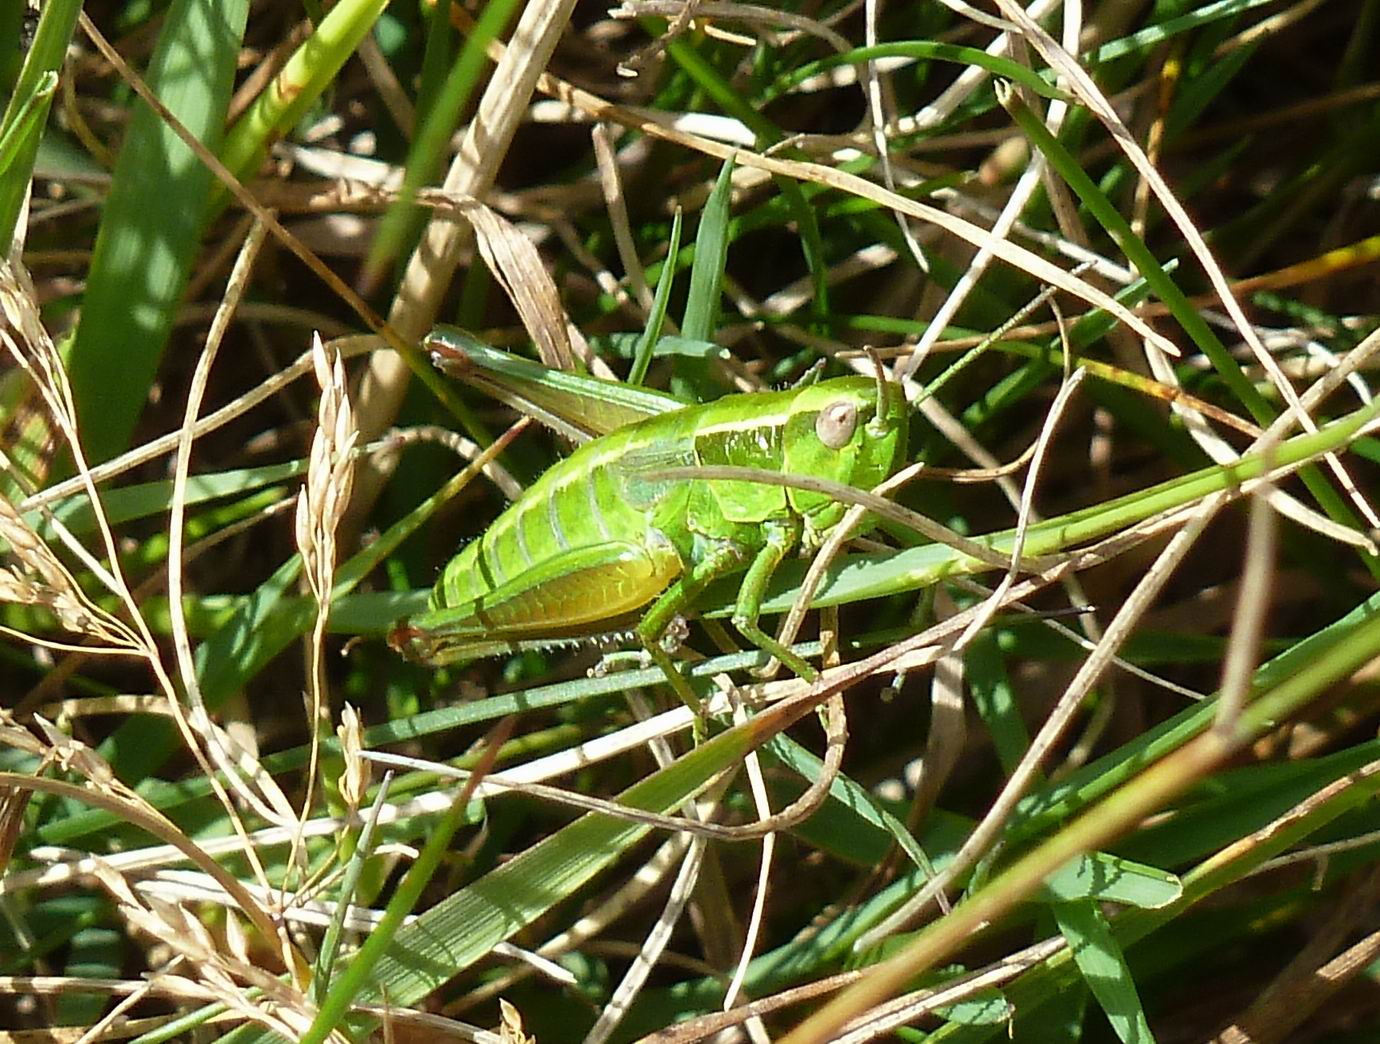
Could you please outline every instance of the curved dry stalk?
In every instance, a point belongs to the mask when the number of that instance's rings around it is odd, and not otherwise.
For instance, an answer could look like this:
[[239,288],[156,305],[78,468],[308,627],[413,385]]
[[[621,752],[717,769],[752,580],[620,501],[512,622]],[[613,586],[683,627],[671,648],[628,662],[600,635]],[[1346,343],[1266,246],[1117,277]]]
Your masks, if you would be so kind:
[[[909,136],[928,130],[932,130],[948,120],[971,95],[991,75],[984,67],[973,65],[963,69],[955,80],[933,101],[926,104],[915,116],[898,121],[894,128],[888,128],[888,134]],[[1028,10],[1032,18],[1043,19],[1061,6],[1064,0],[1035,0]],[[1010,46],[1009,23],[1002,23],[1007,26],[984,49],[993,56],[1006,54]]]
[[[238,759],[223,746],[224,733],[211,727],[211,718],[203,700],[194,662],[184,608],[183,564],[185,518],[192,443],[192,432],[209,380],[210,373],[237,304],[247,286],[252,268],[265,237],[263,226],[255,224],[242,245],[188,389],[175,457],[168,529],[169,540],[167,582],[172,641],[182,688],[189,703],[188,726],[201,738],[211,762],[225,775],[231,789],[268,822],[284,824],[292,821],[292,808],[274,781],[259,771],[251,774],[259,786],[258,790],[239,772]],[[233,803],[223,796],[222,803],[232,818],[236,815]]]
[[[644,321],[652,310],[654,302],[652,292],[646,281],[644,269],[637,253],[618,165],[608,127],[601,123],[593,124],[591,135],[595,160],[612,231],[615,248],[624,271],[626,282]],[[627,295],[620,285],[615,292]],[[577,237],[571,237],[582,248]]]
[[[872,142],[886,188],[893,193],[897,193],[897,181],[886,133],[888,118],[882,71],[875,59],[868,59],[860,72],[860,82],[863,87],[868,112]],[[892,210],[892,216],[897,225],[912,259],[921,272],[929,273],[929,266],[916,235],[905,215]],[[864,27],[865,47],[876,47],[880,41],[877,27],[881,0],[864,0]]]
[[[477,784],[477,796],[514,792],[586,812],[593,812],[656,829],[727,841],[754,841],[772,833],[788,829],[812,815],[824,800],[841,767],[846,738],[846,721],[835,714],[826,720],[827,742],[823,766],[819,775],[798,798],[773,815],[746,825],[730,826],[650,812],[546,784],[514,779],[510,772],[487,775]],[[361,751],[361,757],[379,764],[428,772],[466,782],[473,778],[473,772],[437,762],[379,751]],[[845,687],[826,673],[820,677],[835,683],[833,687],[840,690]],[[768,728],[761,730],[760,740],[765,741],[773,732]],[[693,716],[687,707],[685,725],[693,726]],[[799,690],[804,683],[786,683]]]
[[[1049,65],[1065,78],[1071,90],[1087,105],[1151,189],[1200,264],[1219,299],[1252,353],[1289,409],[1284,415],[1293,416],[1304,431],[1314,432],[1318,429],[1302,400],[1258,336],[1193,221],[1106,98],[1077,60],[1013,0],[997,0],[999,8],[1016,24]],[[1372,528],[1380,528],[1380,518],[1362,495],[1334,452],[1324,458],[1353,504]]]
[[[989,245],[983,244],[971,260],[927,326],[898,375],[903,378],[913,376],[943,332],[958,312],[995,256]],[[1046,179],[1046,163],[1041,155],[1031,152],[1026,167],[1004,204],[991,229],[992,235],[999,239],[1005,239],[1042,181]],[[1076,51],[1081,30],[1081,4],[1069,4],[1063,22],[1063,33],[1065,45]],[[1069,111],[1068,102],[1056,100],[1051,103],[1045,116],[1045,123],[1051,133],[1057,136]],[[1062,198],[1060,193],[1050,191],[1051,200]]]
[[989,622],[999,606],[1005,603],[1004,594],[1009,590],[1022,566],[1024,542],[1033,511],[1033,502],[1044,457],[1065,408],[1086,375],[1086,371],[1080,368],[1064,381],[1049,410],[1039,436],[1020,502],[1009,566],[989,599],[984,603],[985,611],[977,614],[956,643],[956,651],[966,647]]
[[[173,824],[150,806],[132,799],[85,788],[69,782],[19,773],[0,772],[0,785],[17,790],[38,791],[55,795],[107,811],[159,838],[209,875],[233,898],[240,909],[267,941],[279,938],[278,928],[241,882]],[[101,860],[102,865],[110,866],[111,860]]]

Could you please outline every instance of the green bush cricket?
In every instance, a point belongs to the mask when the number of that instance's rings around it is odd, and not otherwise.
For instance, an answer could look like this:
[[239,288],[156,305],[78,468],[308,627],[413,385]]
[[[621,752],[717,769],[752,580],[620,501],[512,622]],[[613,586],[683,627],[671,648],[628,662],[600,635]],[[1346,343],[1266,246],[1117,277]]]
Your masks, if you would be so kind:
[[735,394],[701,405],[685,405],[667,395],[596,379],[559,373],[481,345],[459,331],[441,326],[424,344],[442,371],[480,386],[576,439],[587,438],[570,456],[556,463],[446,566],[432,593],[429,609],[393,628],[389,644],[411,660],[434,665],[597,636],[629,627],[689,706],[698,704],[663,643],[669,626],[718,577],[744,572],[731,621],[746,640],[808,679],[816,674],[807,662],[762,630],[758,618],[766,585],[782,559],[796,550],[813,551],[842,517],[847,506],[822,492],[734,479],[695,479],[691,469],[708,465],[751,467],[871,489],[898,469],[906,453],[909,408],[899,387],[879,377],[842,377],[781,391]]

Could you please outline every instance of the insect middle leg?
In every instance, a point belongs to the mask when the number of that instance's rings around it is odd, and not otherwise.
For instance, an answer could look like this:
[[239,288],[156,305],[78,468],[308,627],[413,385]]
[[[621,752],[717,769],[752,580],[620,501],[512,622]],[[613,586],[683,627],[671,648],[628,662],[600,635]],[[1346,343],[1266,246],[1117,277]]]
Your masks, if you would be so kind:
[[716,546],[699,562],[665,591],[643,617],[637,628],[638,637],[655,663],[661,668],[672,688],[685,704],[699,717],[702,711],[699,699],[663,644],[663,638],[675,617],[689,607],[712,581],[741,567],[745,556],[741,549],[729,542]]
[[759,619],[766,586],[774,572],[786,555],[799,543],[802,525],[798,517],[792,516],[787,520],[769,520],[763,524],[765,542],[744,576],[732,619],[735,626],[746,639],[790,668],[799,677],[811,682],[818,676],[817,671],[806,661],[760,627]]

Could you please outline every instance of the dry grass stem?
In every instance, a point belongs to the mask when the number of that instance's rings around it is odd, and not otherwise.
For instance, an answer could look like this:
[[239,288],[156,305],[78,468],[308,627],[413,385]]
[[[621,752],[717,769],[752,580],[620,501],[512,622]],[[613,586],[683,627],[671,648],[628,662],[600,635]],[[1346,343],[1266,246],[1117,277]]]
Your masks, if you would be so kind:
[[[898,372],[908,378],[914,374],[975,287],[995,256],[989,245],[983,244],[965,268],[958,281],[933,316],[905,364]],[[1045,161],[1037,155],[1032,157],[1007,199],[991,230],[993,237],[1005,240],[1037,188],[1047,182]],[[1066,44],[1076,49],[1080,31],[1081,6],[1066,7],[1063,31]],[[1055,101],[1050,104],[1045,121],[1050,132],[1057,136],[1069,109],[1067,102]],[[888,180],[887,187],[895,191],[895,186]]]
[[328,352],[319,335],[312,335],[313,364],[320,393],[316,427],[311,445],[306,483],[299,494],[295,519],[295,535],[306,581],[316,601],[316,617],[309,641],[309,667],[306,702],[310,749],[307,772],[307,782],[301,815],[297,818],[289,863],[300,868],[302,831],[313,807],[319,764],[321,739],[329,730],[329,704],[324,660],[326,629],[330,613],[337,552],[337,532],[349,506],[355,474],[354,448],[358,435],[343,364],[338,354]]
[[[169,525],[168,586],[174,648],[181,683],[191,709],[184,727],[199,736],[212,762],[225,774],[231,789],[257,812],[272,822],[290,822],[292,809],[276,783],[260,769],[252,755],[235,744],[212,721],[201,692],[183,606],[184,523],[191,458],[193,432],[213,366],[238,303],[245,290],[265,235],[263,226],[255,224],[245,238],[207,338],[206,347],[199,359],[187,397],[174,465],[173,491]],[[234,806],[226,799],[226,811],[235,818]],[[179,703],[174,697],[172,705],[176,717]]]
[[594,1024],[585,1037],[586,1044],[603,1044],[618,1027],[633,1000],[645,985],[690,900],[707,844],[704,836],[693,836],[690,841],[664,907],[646,936],[637,957],[615,989]]
[[590,133],[605,201],[610,217],[615,242],[628,285],[644,319],[654,306],[652,292],[646,281],[641,261],[637,254],[609,128],[603,124],[595,124]]

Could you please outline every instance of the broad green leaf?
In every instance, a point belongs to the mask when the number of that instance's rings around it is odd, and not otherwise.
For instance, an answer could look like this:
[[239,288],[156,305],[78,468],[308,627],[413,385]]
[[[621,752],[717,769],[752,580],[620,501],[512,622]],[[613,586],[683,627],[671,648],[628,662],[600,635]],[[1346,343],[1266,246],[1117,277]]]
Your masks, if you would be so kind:
[[[69,358],[69,373],[87,456],[94,463],[114,457],[126,448],[154,382],[180,300],[200,245],[212,174],[150,107],[139,101],[122,144],[94,248],[79,325]],[[215,151],[221,139],[248,9],[247,0],[174,0],[164,17],[155,50],[145,76],[156,96],[193,136]]]

